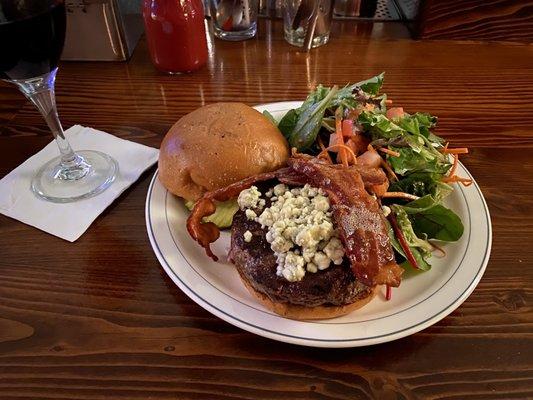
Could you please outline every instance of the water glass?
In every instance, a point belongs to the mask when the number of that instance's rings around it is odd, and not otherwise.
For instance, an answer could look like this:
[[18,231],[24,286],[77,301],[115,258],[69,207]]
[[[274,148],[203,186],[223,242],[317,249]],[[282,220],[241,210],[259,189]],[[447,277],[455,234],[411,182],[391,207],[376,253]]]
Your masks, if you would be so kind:
[[254,37],[257,31],[258,0],[209,0],[211,17],[215,36],[221,39],[233,41],[245,40]]
[[316,25],[312,41],[312,48],[326,44],[329,40],[332,17],[333,0],[284,0],[284,36],[286,41],[292,45],[300,47],[303,46],[308,28],[312,23],[313,10],[318,6]]

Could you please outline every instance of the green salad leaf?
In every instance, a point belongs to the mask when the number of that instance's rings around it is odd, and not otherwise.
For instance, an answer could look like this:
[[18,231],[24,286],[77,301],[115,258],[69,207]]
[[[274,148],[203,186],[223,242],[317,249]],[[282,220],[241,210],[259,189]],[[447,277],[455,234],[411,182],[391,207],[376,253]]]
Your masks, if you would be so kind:
[[452,165],[447,158],[436,151],[431,150],[426,147],[422,147],[418,150],[411,147],[396,147],[390,146],[390,149],[400,153],[400,156],[387,156],[387,160],[395,172],[396,173],[402,175],[407,175],[414,172],[426,172],[439,174],[443,175],[446,174]]
[[419,235],[423,234],[427,236],[427,238],[450,242],[456,241],[460,239],[464,231],[464,226],[459,216],[449,209],[440,204],[435,204],[434,206],[416,213],[411,212],[412,216],[411,217],[413,229]]
[[275,118],[268,110],[264,110],[262,114],[275,126],[279,125],[278,124],[278,122]]
[[456,241],[461,237],[464,231],[464,227],[459,217],[451,210],[438,203],[441,201],[435,198],[431,195],[427,195],[403,205],[394,205],[395,209],[401,209],[405,214],[409,216],[414,232],[419,236],[424,236],[431,239],[436,239],[449,242]]
[[[339,88],[319,85],[307,97],[301,107],[290,111],[276,124],[291,146],[296,148],[301,152],[314,153],[317,149],[317,137],[320,136],[324,143],[329,143],[331,133],[335,133],[335,122],[337,118],[348,119],[356,115],[354,125],[374,147],[385,147],[398,153],[398,156],[389,154],[383,155],[399,179],[390,183],[389,191],[403,192],[417,196],[418,200],[408,202],[402,199],[382,199],[393,211],[398,225],[420,269],[427,271],[430,267],[429,260],[433,248],[429,240],[456,241],[462,236],[464,228],[459,216],[440,203],[452,192],[453,187],[441,181],[452,167],[449,157],[440,151],[446,141],[431,132],[438,122],[436,117],[428,113],[418,112],[391,118],[387,118],[387,94],[379,94],[385,77],[382,73],[369,79]],[[391,243],[399,258],[406,256],[390,224],[388,230]],[[269,119],[274,120],[270,114],[264,113]],[[376,107],[363,107],[367,104],[372,104]],[[401,265],[408,265],[407,260]]]
[[[227,201],[221,202],[216,202],[216,210],[214,214],[208,216],[203,218],[202,222],[211,222],[221,229],[231,227],[234,215],[238,211],[239,207],[237,203],[237,199],[232,199]],[[191,211],[194,206],[195,202],[191,201],[185,201],[184,203],[186,207]]]
[[398,125],[408,132],[415,135],[422,135],[427,141],[433,145],[439,146],[443,144],[444,140],[430,132],[430,129],[436,126],[437,122],[437,118],[427,113],[416,113],[412,115],[406,114],[401,118],[396,121]]
[[298,151],[304,151],[311,147],[315,141],[322,124],[322,120],[329,103],[338,90],[335,86],[327,91],[328,92],[324,98],[318,102],[308,101],[309,97],[299,110],[298,117],[295,125],[291,132],[288,135],[288,140],[290,148],[296,147]]
[[378,75],[368,79],[359,82],[354,85],[354,86],[359,87],[365,92],[372,95],[377,95],[379,92],[383,84],[384,76],[384,72],[383,72]]
[[277,126],[286,139],[288,139],[295,127],[299,117],[300,112],[299,109],[292,109],[287,112],[279,122]]
[[358,116],[358,123],[362,126],[364,130],[370,132],[373,140],[382,139],[390,139],[397,138],[400,136],[404,136],[404,130],[398,125],[388,119],[384,114],[365,111]]
[[391,184],[389,191],[396,191],[408,193],[420,197],[430,195],[434,198],[436,202],[440,202],[452,192],[453,188],[448,184],[441,182],[442,175],[440,174],[428,172],[414,172]]
[[[340,89],[332,100],[332,106],[336,106],[341,104],[343,102],[347,102],[352,105],[355,106],[354,98],[353,97],[354,91],[358,88],[369,95],[374,96],[378,94],[382,86],[384,77],[384,71],[378,75],[368,79],[355,83],[356,84],[347,85]],[[320,84],[315,92],[322,86]],[[380,100],[382,98],[376,98]]]
[[[426,261],[431,255],[432,247],[428,241],[417,236],[414,230],[410,220],[406,212],[400,206],[394,205],[391,208],[395,214],[398,225],[418,265],[418,268],[425,271],[430,269],[431,265]],[[398,241],[395,240],[391,242],[395,250],[405,258],[405,254]]]

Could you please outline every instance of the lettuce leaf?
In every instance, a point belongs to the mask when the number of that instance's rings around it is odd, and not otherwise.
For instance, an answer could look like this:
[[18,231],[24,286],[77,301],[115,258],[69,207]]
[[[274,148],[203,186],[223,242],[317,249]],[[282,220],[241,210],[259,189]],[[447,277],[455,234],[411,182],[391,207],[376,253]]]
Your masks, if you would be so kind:
[[358,82],[354,86],[361,88],[365,92],[372,95],[377,95],[382,87],[384,78],[384,71],[378,75],[368,79]]
[[268,110],[264,110],[262,114],[275,126],[279,125],[278,124],[277,120],[275,118]]
[[[419,269],[426,271],[430,269],[432,266],[428,263],[427,259],[431,257],[431,253],[432,247],[426,239],[422,239],[418,237],[414,230],[410,220],[406,212],[400,206],[394,205],[390,208],[392,208],[395,213],[397,222],[418,265]],[[391,242],[395,250],[405,258],[405,254],[395,237]]]
[[408,215],[414,232],[417,236],[431,239],[435,239],[448,242],[456,241],[460,239],[464,231],[464,227],[460,218],[451,210],[438,203],[441,201],[430,195],[427,195],[417,200],[408,203],[404,205],[394,205],[395,210],[400,209]]
[[288,140],[290,148],[296,147],[298,151],[302,152],[310,148],[314,143],[319,132],[324,114],[331,100],[335,95],[337,91],[336,86],[330,89],[327,89],[327,93],[323,99],[318,102],[314,102],[308,99],[301,107],[298,112],[296,124],[290,133],[288,133]]
[[287,140],[294,129],[298,120],[299,114],[300,113],[299,109],[292,109],[287,112],[279,122],[277,126]]
[[[203,218],[203,222],[211,222],[221,229],[230,227],[232,225],[233,217],[239,208],[238,204],[236,199],[232,199],[224,202],[216,202],[216,209],[215,213],[209,216]],[[184,201],[185,206],[191,211],[195,204],[193,201]]]
[[364,130],[370,132],[372,136],[372,140],[397,138],[404,135],[404,130],[398,125],[391,121],[383,114],[379,113],[375,113],[368,111],[363,111],[358,118],[358,123],[361,124]]
[[398,119],[396,122],[399,126],[408,132],[415,135],[421,135],[427,139],[430,143],[439,146],[443,144],[444,140],[430,132],[430,129],[436,126],[437,122],[437,117],[431,115],[427,113],[420,113],[418,112],[412,115],[407,114],[403,117]]
[[437,152],[424,147],[417,150],[411,147],[394,147],[390,146],[391,150],[401,153],[399,157],[393,156],[387,156],[387,160],[395,172],[396,173],[402,175],[407,175],[414,172],[426,172],[439,174],[443,175],[446,174],[452,165],[446,158]]
[[412,194],[421,197],[428,195],[430,195],[434,198],[436,202],[440,202],[452,192],[453,188],[448,184],[441,182],[442,175],[428,172],[415,172],[391,184],[389,191],[398,191]]
[[462,221],[453,211],[439,204],[437,204],[432,207],[417,213],[413,214],[411,218],[414,231],[419,235],[424,235],[431,239],[435,239],[448,242],[451,242],[459,240],[463,234],[464,228]]
[[349,100],[351,97],[353,100],[353,92],[358,88],[364,92],[371,96],[376,96],[379,92],[383,84],[384,78],[384,72],[380,73],[380,74],[365,80],[355,83],[356,84],[347,85],[339,90],[335,97],[333,101],[334,104],[337,104],[344,100]]

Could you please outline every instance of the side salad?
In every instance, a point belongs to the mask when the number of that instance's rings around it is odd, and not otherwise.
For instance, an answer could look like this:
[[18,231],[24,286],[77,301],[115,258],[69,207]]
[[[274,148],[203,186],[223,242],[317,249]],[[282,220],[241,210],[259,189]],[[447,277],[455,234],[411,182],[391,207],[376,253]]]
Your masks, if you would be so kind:
[[388,191],[379,199],[388,222],[390,239],[400,264],[424,271],[431,268],[429,260],[435,250],[443,252],[437,242],[455,242],[462,236],[464,228],[460,218],[451,210],[442,204],[444,198],[453,191],[452,183],[460,183],[468,187],[473,181],[456,175],[459,154],[469,153],[467,148],[450,149],[445,141],[431,132],[437,123],[437,118],[427,113],[409,114],[400,107],[393,107],[386,94],[379,94],[385,77],[383,73],[369,79],[342,88],[318,86],[306,99],[300,107],[291,110],[278,122],[265,110],[265,115],[273,121],[289,142],[290,147],[300,152],[322,157],[346,165],[363,161],[367,165],[381,166],[386,172],[390,183]]

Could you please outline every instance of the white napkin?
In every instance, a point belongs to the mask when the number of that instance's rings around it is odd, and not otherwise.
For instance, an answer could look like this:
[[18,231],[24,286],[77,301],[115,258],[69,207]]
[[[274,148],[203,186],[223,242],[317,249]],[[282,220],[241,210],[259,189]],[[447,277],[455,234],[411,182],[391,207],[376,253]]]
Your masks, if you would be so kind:
[[96,218],[103,211],[148,168],[156,162],[158,158],[159,150],[129,141],[121,139],[107,133],[79,125],[75,125],[64,132],[74,150],[97,150],[106,153],[115,159],[119,165],[118,175],[109,188],[94,197],[71,203],[57,204],[37,198],[30,188],[32,177],[44,163],[60,154],[54,140],[36,154],[28,159],[0,180],[0,213],[18,220],[61,238],[72,242],[78,239],[87,229]]

